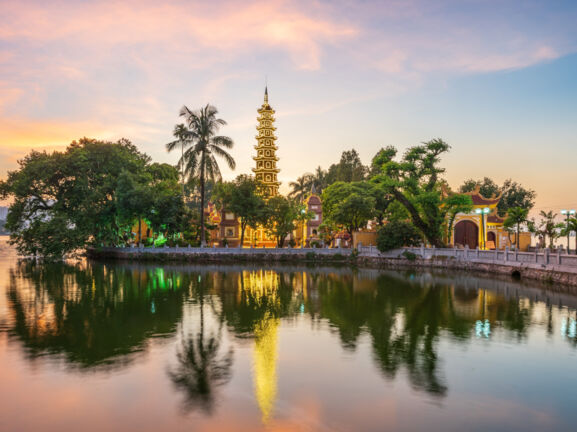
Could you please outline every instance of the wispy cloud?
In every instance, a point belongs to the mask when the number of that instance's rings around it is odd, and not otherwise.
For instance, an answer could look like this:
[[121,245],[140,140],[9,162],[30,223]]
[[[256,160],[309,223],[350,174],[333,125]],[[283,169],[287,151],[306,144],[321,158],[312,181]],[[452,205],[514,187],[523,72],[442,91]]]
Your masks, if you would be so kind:
[[4,2],[3,7],[3,16],[0,20],[0,38],[6,41],[16,41],[47,46],[54,43],[63,43],[68,46],[82,46],[88,49],[88,55],[96,50],[104,54],[111,46],[138,50],[144,45],[150,45],[160,50],[159,54],[170,52],[195,53],[209,54],[199,58],[212,63],[222,52],[235,57],[255,49],[271,47],[288,52],[297,68],[308,69],[320,68],[321,45],[356,35],[357,30],[344,22],[337,22],[318,16],[310,16],[295,2],[272,0],[259,0],[240,3],[234,1],[222,2],[182,2],[162,3],[147,1],[108,2],[104,1],[85,2],[37,3],[35,7],[19,2]]
[[[15,167],[15,160],[31,148],[59,147],[85,135],[109,140],[125,136],[156,157],[167,157],[162,144],[169,140],[182,103],[197,108],[208,102],[216,104],[230,124],[223,132],[239,142],[238,155],[249,164],[254,134],[255,108],[260,105],[265,73],[273,84],[274,106],[279,109],[279,121],[293,130],[279,130],[279,134],[308,143],[306,137],[319,136],[313,143],[318,153],[334,154],[334,143],[346,135],[358,140],[359,150],[378,140],[407,134],[392,130],[405,124],[419,124],[419,117],[395,124],[366,118],[380,119],[387,110],[393,111],[404,95],[419,100],[419,90],[464,75],[471,76],[523,68],[562,57],[577,51],[577,34],[573,29],[577,16],[577,5],[531,1],[525,2],[441,0],[252,0],[176,1],[131,0],[121,1],[87,0],[31,1],[0,0],[0,174]],[[293,157],[299,162],[282,168],[284,177],[298,176],[303,162],[300,154]],[[324,125],[323,134],[317,132],[323,119],[337,117],[346,111],[348,116],[346,123]],[[404,108],[413,115],[421,110]],[[287,149],[285,162],[291,157]],[[363,111],[370,105],[372,112]]]

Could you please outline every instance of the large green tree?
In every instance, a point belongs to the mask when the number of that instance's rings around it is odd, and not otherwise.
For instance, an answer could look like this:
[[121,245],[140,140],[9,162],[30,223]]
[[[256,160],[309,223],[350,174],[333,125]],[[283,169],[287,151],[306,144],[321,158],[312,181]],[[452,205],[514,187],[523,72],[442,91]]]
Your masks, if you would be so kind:
[[22,255],[37,254],[49,258],[58,258],[67,253],[85,247],[88,243],[110,245],[119,243],[127,229],[118,213],[116,193],[122,171],[137,172],[143,171],[149,162],[149,157],[141,153],[127,140],[123,139],[116,142],[107,142],[84,138],[74,142],[63,152],[50,153],[33,151],[19,162],[19,169],[8,173],[7,179],[0,183],[0,194],[3,199],[12,198],[6,227],[11,231],[11,239]]
[[264,223],[266,218],[266,203],[261,193],[261,183],[251,176],[241,175],[236,178],[234,182],[226,182],[218,184],[215,193],[215,198],[220,207],[235,214],[239,221],[241,230],[240,245],[244,244],[244,238],[246,226],[256,229],[258,225]]
[[369,220],[373,219],[376,215],[376,200],[374,194],[375,190],[375,186],[367,182],[353,182],[349,183],[341,182],[336,182],[328,187],[323,193],[323,215],[326,221],[331,221],[347,230],[351,235],[356,231],[366,226]]
[[365,180],[368,170],[368,168],[361,162],[358,152],[354,149],[342,152],[340,160],[337,164],[332,164],[329,168],[326,177],[327,184],[329,185],[338,181],[345,182],[353,182]]
[[282,248],[285,240],[288,235],[296,229],[296,221],[300,219],[307,213],[304,205],[279,195],[271,197],[268,201],[266,209],[265,222],[264,226],[269,234],[274,237],[277,243],[277,247]]
[[400,161],[395,161],[396,151],[393,147],[388,147],[378,154],[373,164],[380,167],[380,171],[375,170],[374,181],[382,185],[384,191],[391,196],[405,207],[414,225],[424,236],[431,245],[441,247],[445,245],[443,240],[444,234],[443,230],[449,214],[456,209],[471,204],[470,197],[449,193],[443,188],[444,184],[440,176],[445,170],[439,166],[440,157],[450,149],[449,145],[440,139],[434,139],[417,146],[409,148],[403,156]]
[[526,188],[511,179],[506,179],[501,187],[491,179],[486,177],[482,180],[478,180],[468,179],[460,186],[459,191],[462,193],[473,192],[478,186],[480,194],[488,198],[501,194],[501,198],[498,204],[497,208],[499,216],[505,216],[507,212],[510,208],[517,207],[525,208],[530,210],[533,208],[536,195],[535,191]]
[[222,179],[221,172],[216,157],[224,159],[230,169],[235,169],[236,164],[233,158],[225,149],[231,149],[234,144],[230,137],[216,135],[221,127],[227,124],[224,120],[217,118],[218,110],[209,104],[199,110],[193,111],[184,105],[179,114],[185,119],[187,130],[178,132],[183,138],[166,145],[167,150],[171,151],[178,147],[181,141],[188,143],[188,148],[183,154],[179,163],[185,167],[185,176],[199,178],[200,198],[199,212],[200,216],[200,245],[205,246],[205,220],[204,216],[205,196],[205,183],[207,179],[218,180]]

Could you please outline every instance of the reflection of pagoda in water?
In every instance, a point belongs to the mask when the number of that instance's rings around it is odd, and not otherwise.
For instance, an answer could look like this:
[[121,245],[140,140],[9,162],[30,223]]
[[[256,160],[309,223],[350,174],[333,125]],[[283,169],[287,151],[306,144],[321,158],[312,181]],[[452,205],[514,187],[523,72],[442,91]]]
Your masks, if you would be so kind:
[[273,413],[277,390],[276,364],[277,360],[277,331],[280,321],[274,314],[274,306],[280,306],[280,300],[278,296],[279,276],[276,272],[269,270],[260,270],[258,271],[243,271],[242,276],[244,289],[250,292],[251,296],[258,306],[266,306],[266,311],[261,319],[256,323],[254,331],[255,342],[253,362],[254,386],[256,399],[262,414],[263,423],[267,423]]

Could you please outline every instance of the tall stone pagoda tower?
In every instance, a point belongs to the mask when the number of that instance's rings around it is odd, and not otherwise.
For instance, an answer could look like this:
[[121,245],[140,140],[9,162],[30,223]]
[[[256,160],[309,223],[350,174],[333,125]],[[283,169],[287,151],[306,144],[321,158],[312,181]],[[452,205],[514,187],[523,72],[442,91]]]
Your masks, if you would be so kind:
[[277,139],[274,133],[276,129],[273,125],[275,120],[274,116],[275,112],[269,104],[268,99],[268,90],[265,86],[264,100],[263,105],[256,111],[260,114],[257,118],[258,124],[257,128],[258,132],[256,145],[257,155],[253,158],[256,162],[256,168],[253,169],[256,179],[261,181],[268,196],[273,196],[277,195],[280,182],[278,182],[277,175],[280,171],[276,166],[278,159],[276,152],[278,148],[275,143]]

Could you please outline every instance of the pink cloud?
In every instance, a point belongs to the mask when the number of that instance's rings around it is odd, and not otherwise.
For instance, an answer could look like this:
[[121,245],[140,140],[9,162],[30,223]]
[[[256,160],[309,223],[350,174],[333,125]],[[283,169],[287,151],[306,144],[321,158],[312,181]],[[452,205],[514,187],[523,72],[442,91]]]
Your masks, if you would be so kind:
[[[241,7],[237,1],[215,3],[195,2],[164,3],[135,1],[118,2],[68,3],[60,6],[49,5],[25,6],[18,2],[9,2],[4,5],[4,19],[0,18],[0,39],[44,44],[48,42],[63,41],[67,44],[79,44],[87,47],[107,50],[111,46],[137,44],[153,44],[163,50],[188,53],[212,50],[234,56],[244,51],[262,47],[277,48],[287,51],[298,69],[319,69],[323,44],[354,36],[358,31],[351,26],[336,22],[327,18],[309,16],[297,3],[276,0],[244,2]],[[205,59],[214,59],[214,53],[209,53]]]

